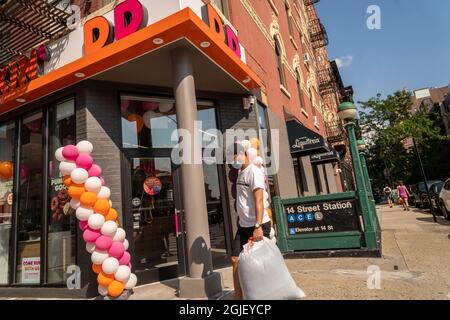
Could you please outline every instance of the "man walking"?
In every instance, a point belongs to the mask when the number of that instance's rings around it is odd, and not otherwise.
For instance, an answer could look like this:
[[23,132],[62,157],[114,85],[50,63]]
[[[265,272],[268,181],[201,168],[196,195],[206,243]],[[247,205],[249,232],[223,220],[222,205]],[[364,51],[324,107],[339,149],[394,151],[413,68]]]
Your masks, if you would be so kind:
[[393,209],[393,196],[392,189],[388,186],[386,186],[383,190],[384,193],[387,199],[388,203],[391,209],[392,207]]
[[267,209],[264,205],[265,176],[262,170],[250,162],[247,151],[243,151],[235,156],[234,168],[240,170],[236,184],[236,207],[238,215],[238,229],[232,244],[232,255],[231,260],[233,268],[233,279],[235,291],[235,300],[242,300],[243,295],[239,280],[238,269],[238,262],[240,253],[251,238],[255,242],[263,240],[263,237],[270,238],[271,226],[271,221]]

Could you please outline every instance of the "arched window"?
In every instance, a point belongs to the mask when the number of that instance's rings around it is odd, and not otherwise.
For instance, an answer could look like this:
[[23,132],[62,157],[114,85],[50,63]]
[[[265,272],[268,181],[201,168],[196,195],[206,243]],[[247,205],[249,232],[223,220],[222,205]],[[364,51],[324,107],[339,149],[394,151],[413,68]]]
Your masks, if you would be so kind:
[[296,71],[297,79],[297,86],[299,95],[300,105],[300,106],[302,110],[306,110],[305,108],[305,104],[303,92],[301,82],[301,72],[298,67]]
[[281,85],[282,85],[285,87],[286,87],[286,83],[283,65],[282,51],[280,43],[278,39],[275,39],[275,51],[276,55],[278,72]]

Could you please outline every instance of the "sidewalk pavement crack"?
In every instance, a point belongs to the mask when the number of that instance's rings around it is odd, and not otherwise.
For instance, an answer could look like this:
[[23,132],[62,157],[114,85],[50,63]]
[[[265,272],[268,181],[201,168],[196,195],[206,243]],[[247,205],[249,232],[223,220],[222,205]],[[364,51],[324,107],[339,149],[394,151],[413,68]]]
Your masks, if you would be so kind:
[[409,267],[405,257],[400,247],[397,239],[396,234],[397,233],[393,232],[394,239],[397,247],[405,264],[408,271],[411,271]]

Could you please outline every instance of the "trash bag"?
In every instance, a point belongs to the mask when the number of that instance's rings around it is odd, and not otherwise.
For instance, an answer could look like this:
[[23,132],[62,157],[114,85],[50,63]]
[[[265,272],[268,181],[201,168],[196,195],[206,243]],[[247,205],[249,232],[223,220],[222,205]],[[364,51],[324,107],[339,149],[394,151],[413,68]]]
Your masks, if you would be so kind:
[[238,270],[239,278],[243,294],[244,300],[294,300],[304,298],[306,295],[296,284],[289,272],[282,255],[275,243],[265,237],[263,241],[256,242],[251,245],[247,244],[240,255],[238,263]]

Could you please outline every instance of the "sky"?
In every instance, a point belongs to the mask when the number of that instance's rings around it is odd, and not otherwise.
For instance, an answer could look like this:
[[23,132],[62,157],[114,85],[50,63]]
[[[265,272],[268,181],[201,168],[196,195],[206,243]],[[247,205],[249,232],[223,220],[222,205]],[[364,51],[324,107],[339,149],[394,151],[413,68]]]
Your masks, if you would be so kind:
[[[450,0],[322,0],[315,5],[320,18],[326,29],[330,40],[328,47],[329,56],[331,60],[338,59],[341,75],[345,85],[353,85],[355,93],[355,101],[365,101],[380,93],[384,96],[404,88],[410,91],[426,87],[442,87],[450,84]],[[371,15],[367,11],[370,5],[375,5],[380,8],[381,18],[381,29],[370,30],[367,26],[367,21]]]

